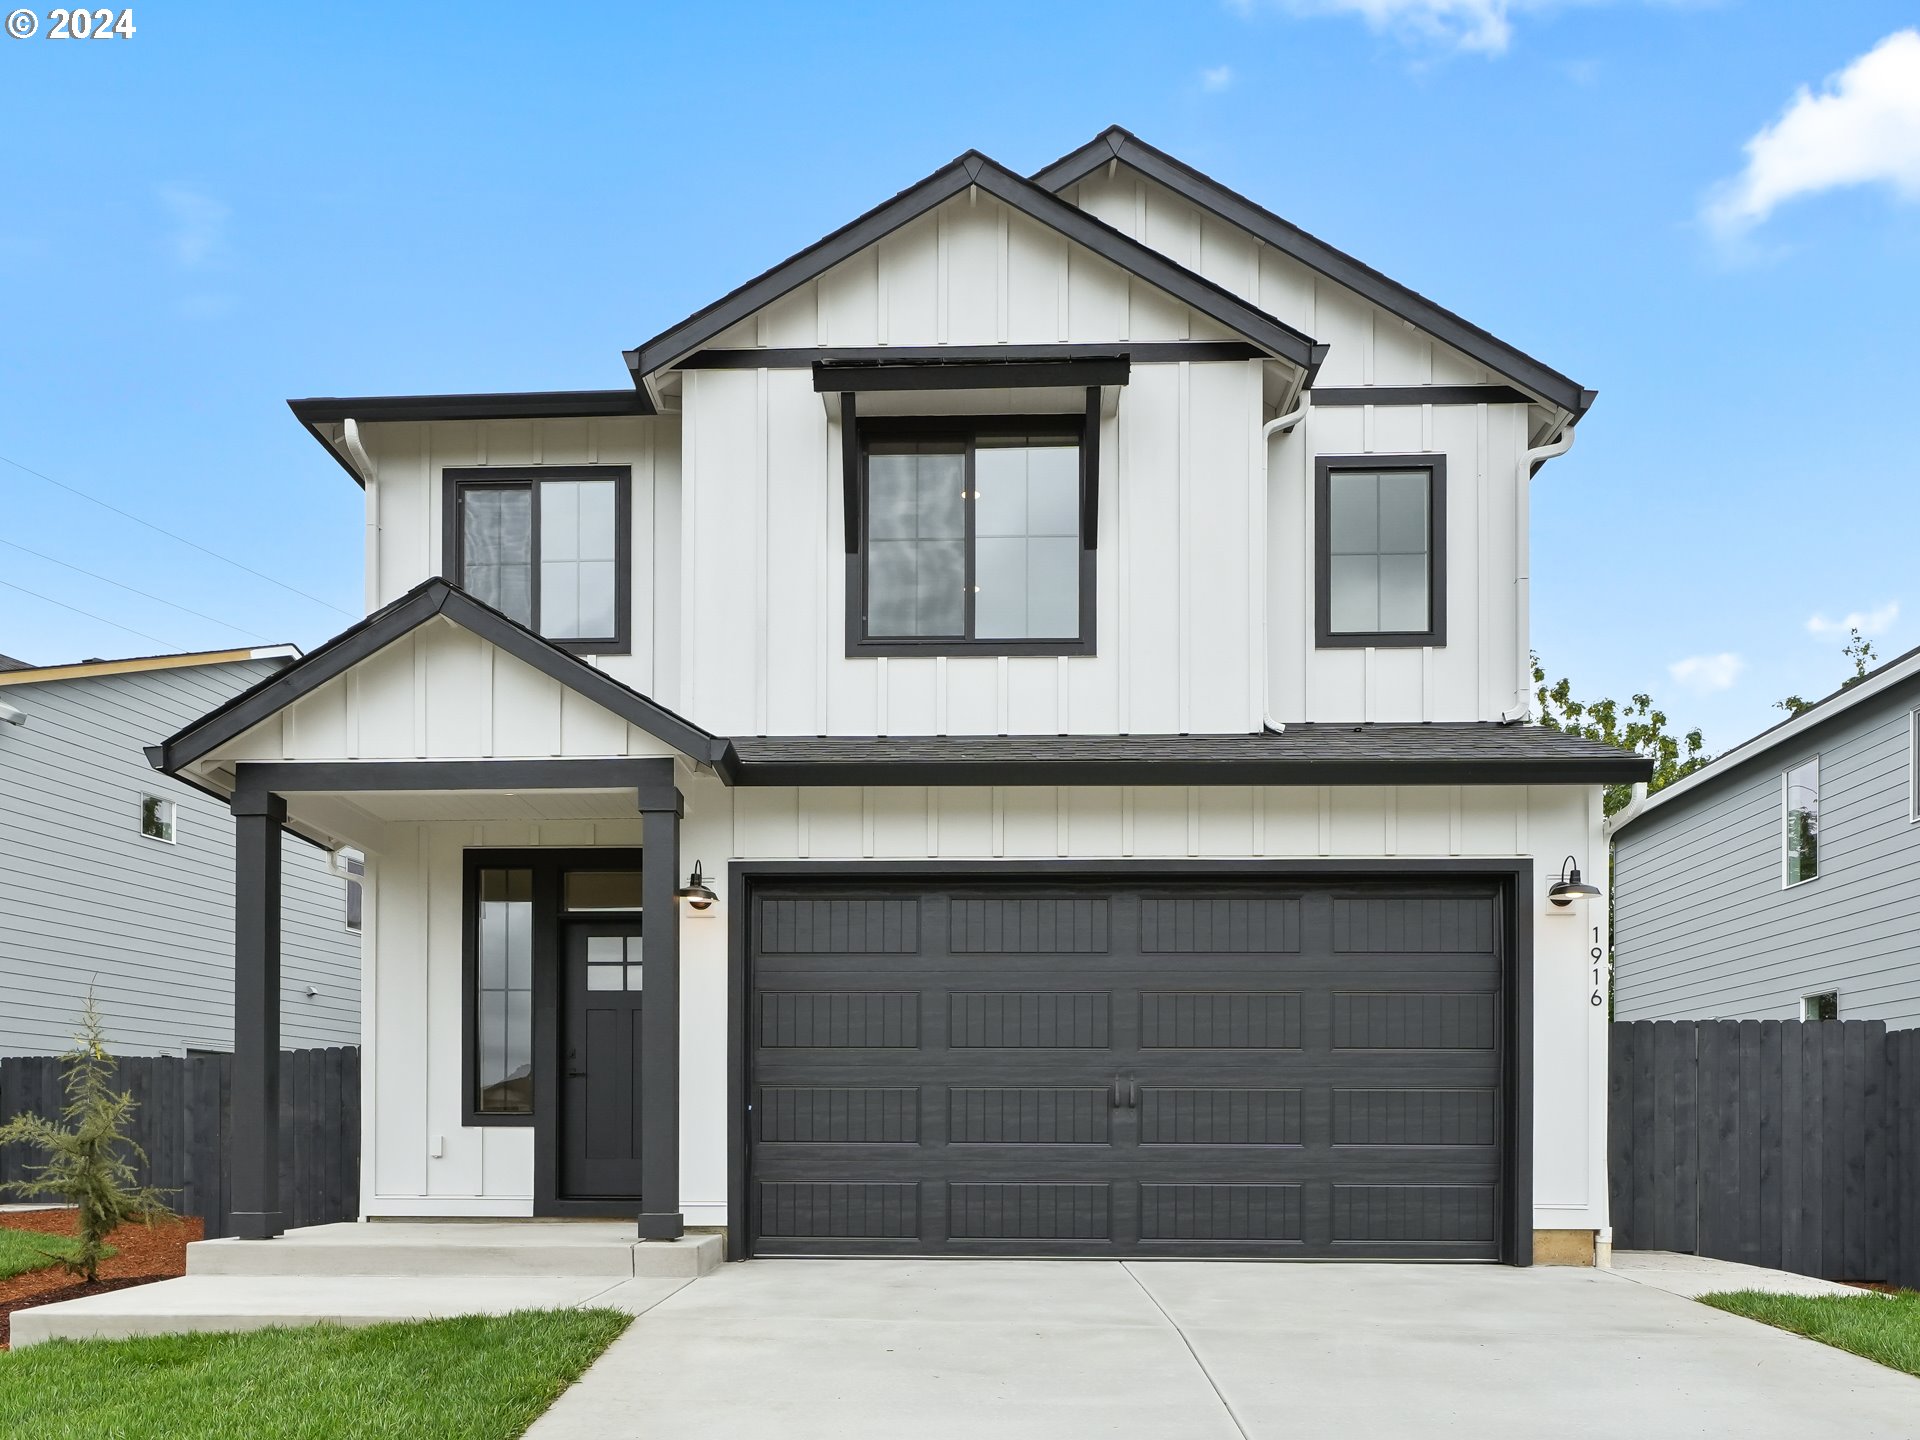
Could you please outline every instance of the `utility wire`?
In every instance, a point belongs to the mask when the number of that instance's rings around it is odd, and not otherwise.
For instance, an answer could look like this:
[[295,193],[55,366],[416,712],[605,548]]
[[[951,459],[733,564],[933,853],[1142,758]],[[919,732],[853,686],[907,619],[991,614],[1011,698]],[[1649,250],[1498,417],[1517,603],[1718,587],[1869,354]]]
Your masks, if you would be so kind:
[[75,487],[0,454],[0,461],[174,540],[319,605],[355,619],[361,618],[351,612],[211,549],[197,542],[155,524]]
[[273,643],[269,637],[185,606],[104,575],[99,574],[10,540],[0,537],[0,545],[4,545],[102,582],[110,584],[134,594],[256,639]]
[[182,648],[177,642],[161,638],[40,593],[0,578],[0,584],[12,589],[94,620],[128,632],[177,651]]

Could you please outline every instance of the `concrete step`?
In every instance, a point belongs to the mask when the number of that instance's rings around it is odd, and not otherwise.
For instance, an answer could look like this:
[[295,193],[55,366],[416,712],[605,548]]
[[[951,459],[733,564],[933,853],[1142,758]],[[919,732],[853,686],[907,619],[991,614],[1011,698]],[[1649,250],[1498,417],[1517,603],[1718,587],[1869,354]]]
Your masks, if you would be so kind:
[[233,1277],[200,1275],[148,1284],[14,1312],[11,1319],[11,1343],[16,1349],[55,1339],[118,1339],[136,1336],[321,1324],[354,1326],[472,1314],[501,1314],[527,1309],[615,1308],[639,1315],[691,1282],[692,1277],[388,1277]]
[[514,1277],[569,1278],[696,1277],[715,1269],[724,1260],[724,1239],[714,1234],[690,1235],[676,1241],[635,1241],[631,1223],[569,1222],[437,1223],[379,1222],[335,1224],[297,1229],[267,1242],[228,1238],[192,1243],[187,1250],[188,1277]]

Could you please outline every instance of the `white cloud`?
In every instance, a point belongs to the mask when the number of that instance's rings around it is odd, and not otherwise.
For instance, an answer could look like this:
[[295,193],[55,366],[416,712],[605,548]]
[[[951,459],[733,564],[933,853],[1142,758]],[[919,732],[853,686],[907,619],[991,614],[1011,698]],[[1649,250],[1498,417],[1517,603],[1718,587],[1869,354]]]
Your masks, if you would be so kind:
[[1669,674],[1675,682],[1700,694],[1709,694],[1730,689],[1747,666],[1745,660],[1736,653],[1723,652],[1684,658],[1668,665]]
[[1885,183],[1904,199],[1920,201],[1920,30],[1910,28],[1892,34],[1831,78],[1818,95],[1802,85],[1778,120],[1758,132],[1745,145],[1746,165],[1742,173],[1719,186],[1706,205],[1706,219],[1725,235],[1735,235],[1765,220],[1778,206],[1797,197],[1846,186]]
[[1857,629],[1864,636],[1876,636],[1888,630],[1898,617],[1900,608],[1898,601],[1890,601],[1872,610],[1851,612],[1836,620],[1830,620],[1818,612],[1808,619],[1806,626],[1809,633],[1818,637],[1839,637]]
[[[1564,9],[1575,5],[1608,3],[1608,0],[1275,0],[1280,9],[1302,16],[1351,15],[1361,18],[1370,30],[1416,44],[1494,55],[1505,53],[1512,41],[1515,16]],[[1230,7],[1247,16],[1261,8],[1257,0],[1229,0]]]
[[1208,92],[1218,92],[1226,90],[1232,84],[1234,77],[1232,68],[1226,64],[1205,69],[1201,72],[1200,81],[1202,89]]
[[182,268],[193,269],[207,264],[223,248],[230,211],[227,206],[207,195],[181,186],[163,186],[156,192],[172,223],[167,242],[175,260]]

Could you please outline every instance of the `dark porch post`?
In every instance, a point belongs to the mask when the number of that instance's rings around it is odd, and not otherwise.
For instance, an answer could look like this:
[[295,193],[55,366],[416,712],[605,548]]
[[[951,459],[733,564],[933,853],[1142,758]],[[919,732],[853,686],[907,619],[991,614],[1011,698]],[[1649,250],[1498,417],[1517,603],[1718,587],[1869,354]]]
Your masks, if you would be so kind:
[[679,1197],[680,1015],[679,994],[680,962],[679,910],[676,894],[679,884],[679,827],[683,806],[679,791],[670,782],[639,789],[639,807],[643,817],[642,879],[644,980],[641,1045],[641,1185],[643,1209],[637,1220],[641,1240],[677,1239],[685,1232]]
[[279,1113],[282,824],[288,812],[282,796],[241,791],[231,801],[235,832],[233,1071],[231,1089],[231,1233],[246,1239],[272,1238],[284,1230],[279,1191]]

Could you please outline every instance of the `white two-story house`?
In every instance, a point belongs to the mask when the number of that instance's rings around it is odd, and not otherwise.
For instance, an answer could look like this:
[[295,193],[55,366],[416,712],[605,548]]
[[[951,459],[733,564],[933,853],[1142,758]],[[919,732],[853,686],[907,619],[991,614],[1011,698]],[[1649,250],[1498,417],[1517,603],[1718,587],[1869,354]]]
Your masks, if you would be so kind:
[[366,855],[364,1213],[370,1217],[629,1215],[647,1238],[725,1226],[732,1255],[1239,1255],[1591,1260],[1605,1229],[1604,901],[1553,887],[1570,863],[1602,872],[1601,785],[1646,775],[1638,759],[1528,723],[1528,489],[1535,469],[1568,447],[1593,392],[1126,133],[1115,129],[1029,178],[971,152],[625,355],[631,383],[605,391],[296,400],[295,415],[366,492],[366,620],[152,750],[155,765],[229,799],[237,819],[235,1229],[262,1237],[280,1229],[274,1157],[279,828]]

